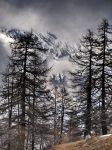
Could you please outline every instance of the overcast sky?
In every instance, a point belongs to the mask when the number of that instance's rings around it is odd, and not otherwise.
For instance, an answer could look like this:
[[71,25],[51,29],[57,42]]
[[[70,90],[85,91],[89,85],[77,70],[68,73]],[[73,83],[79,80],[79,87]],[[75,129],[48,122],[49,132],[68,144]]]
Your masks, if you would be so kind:
[[48,31],[53,32],[59,36],[60,37],[67,41],[77,41],[81,35],[82,34],[89,28],[93,28],[93,29],[100,23],[102,18],[112,19],[112,0],[0,0],[0,26],[5,26],[9,28],[13,28],[28,29],[33,29],[39,32],[46,32]]
[[[55,33],[59,38],[67,42],[67,41],[73,44],[77,42],[83,33],[84,35],[86,31],[89,28],[94,30],[101,21],[103,18],[107,18],[110,22],[112,19],[112,0],[0,0],[0,27],[13,28],[17,28],[21,29],[30,30],[32,29],[37,32],[43,32],[41,33],[51,32]],[[0,55],[7,52],[5,51],[7,50],[3,50],[4,45],[1,46],[1,42],[4,40],[0,41]],[[3,62],[3,57],[0,56],[0,63]]]

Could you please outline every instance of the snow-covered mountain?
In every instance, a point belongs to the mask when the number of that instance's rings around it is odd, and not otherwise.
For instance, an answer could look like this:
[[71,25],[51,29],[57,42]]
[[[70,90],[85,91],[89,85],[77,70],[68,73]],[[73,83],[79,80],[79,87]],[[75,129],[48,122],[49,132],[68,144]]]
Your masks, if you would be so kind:
[[[52,80],[56,84],[66,84],[67,72],[71,70],[72,70],[73,67],[71,62],[70,59],[70,54],[71,56],[74,52],[74,49],[66,44],[60,42],[57,37],[53,34],[52,33],[48,33],[45,35],[38,33],[34,33],[38,38],[42,44],[42,46],[48,49],[48,51],[46,55],[48,60],[49,66],[50,67],[52,67],[50,74],[50,80]],[[4,35],[4,37],[6,38],[2,39],[2,44],[8,42],[6,43],[10,42],[11,39],[14,40],[15,39],[19,36],[20,36],[26,33],[28,31],[23,31],[16,29],[10,29],[12,30],[4,29],[2,28],[0,31],[0,35]],[[7,47],[1,47],[1,52],[4,51],[4,55],[6,55],[5,53],[6,49],[9,49],[8,45]],[[5,60],[1,63],[4,64],[5,64]],[[10,39],[10,40],[6,40],[9,39]],[[55,80],[54,78],[55,76]],[[5,68],[5,65],[4,66]],[[63,80],[63,83],[62,82]]]
[[[57,58],[57,59],[69,56],[71,54],[74,52],[74,49],[66,44],[60,42],[57,37],[53,34],[48,32],[46,35],[45,35],[38,33],[34,33],[39,39],[43,44],[43,46],[44,46],[49,49],[48,54],[48,55],[54,57],[52,58]],[[13,39],[17,39],[18,37],[19,36],[20,36],[26,33],[27,31],[20,30],[18,29],[13,29],[9,30],[5,29],[1,29],[0,32],[1,33],[5,35],[9,38],[9,37]]]

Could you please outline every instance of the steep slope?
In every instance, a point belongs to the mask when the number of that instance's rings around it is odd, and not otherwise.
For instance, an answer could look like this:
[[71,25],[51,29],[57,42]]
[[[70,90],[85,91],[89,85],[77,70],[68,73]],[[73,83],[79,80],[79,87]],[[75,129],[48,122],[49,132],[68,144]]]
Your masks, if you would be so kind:
[[[60,42],[57,37],[53,34],[48,32],[48,33],[44,35],[40,33],[37,33],[33,32],[33,34],[37,36],[40,42],[42,42],[42,43],[43,48],[44,46],[49,50],[47,54],[48,56],[49,57],[53,59],[57,59],[62,58],[69,56],[73,53],[74,53],[74,52],[73,48],[67,45]],[[10,29],[10,30],[3,28],[2,30],[0,27],[0,33],[1,33],[15,40],[16,39],[22,35],[25,35],[23,34],[27,33],[27,31],[16,29]]]
[[[54,75],[57,77],[55,82],[60,84],[60,80],[59,76],[63,76],[64,80],[68,75],[68,71],[70,71],[72,67],[72,64],[70,60],[70,55],[74,52],[73,49],[65,44],[61,43],[55,35],[51,33],[48,33],[45,35],[38,33],[34,33],[42,44],[42,46],[48,49],[48,51],[44,56],[42,55],[43,59],[45,57],[47,57],[48,64],[49,68],[53,67],[52,68],[49,75],[51,79],[53,74]],[[3,52],[4,52],[4,56],[7,58],[8,56],[6,52],[5,54],[5,51],[1,46],[3,47],[3,43],[7,42],[8,45],[10,41],[6,40],[9,39],[15,40],[22,35],[23,35],[28,32],[26,31],[25,31],[17,29],[10,29],[10,30],[3,28],[1,29],[0,27],[0,36],[3,35],[4,35],[5,38],[2,40],[2,44],[1,41],[1,37],[0,40],[0,47]],[[2,67],[3,69],[6,65],[7,63],[4,59],[3,64],[6,64]],[[8,52],[10,48],[6,46],[5,48]]]
[[86,141],[87,140],[83,140],[76,142],[65,144],[59,145],[53,148],[53,150],[112,150],[112,134],[111,136],[107,136],[95,137]]

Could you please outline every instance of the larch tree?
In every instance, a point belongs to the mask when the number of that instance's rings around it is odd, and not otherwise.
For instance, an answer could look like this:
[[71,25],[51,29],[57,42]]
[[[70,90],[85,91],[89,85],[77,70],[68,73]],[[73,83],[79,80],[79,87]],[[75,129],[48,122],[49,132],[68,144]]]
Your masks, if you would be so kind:
[[94,73],[95,74],[97,78],[96,79],[96,83],[95,83],[97,88],[99,92],[98,98],[100,102],[101,116],[100,114],[101,123],[102,135],[107,134],[107,127],[108,125],[107,120],[108,116],[107,118],[108,112],[107,114],[108,107],[111,102],[112,95],[111,94],[112,91],[111,84],[112,79],[111,78],[112,60],[111,58],[112,56],[112,27],[110,24],[109,26],[108,20],[104,19],[98,27],[97,44],[96,49],[97,47],[96,53],[95,51],[96,59],[96,69]]
[[[35,136],[35,131],[37,128],[39,119],[46,119],[47,111],[47,102],[50,97],[49,96],[49,90],[46,89],[46,73],[48,72],[46,60],[41,59],[43,55],[42,53],[48,51],[43,47],[41,42],[39,42],[38,38],[35,34],[26,32],[23,33],[25,34],[17,34],[16,38],[15,38],[13,43],[11,43],[12,54],[11,55],[11,65],[13,72],[13,73],[9,71],[7,76],[9,81],[7,82],[8,84],[8,91],[10,90],[9,83],[10,82],[11,82],[12,95],[13,95],[14,100],[12,106],[12,110],[16,112],[14,114],[12,117],[13,122],[12,126],[10,125],[16,132],[19,137],[15,143],[15,148],[13,144],[10,150],[15,149],[24,150],[28,141],[26,144],[28,134],[32,135],[30,139],[32,140],[31,144],[30,146],[32,150],[34,150],[36,142],[35,143],[36,134]],[[12,80],[11,81],[9,77],[10,73],[11,75]],[[9,92],[5,98],[9,98]],[[6,103],[4,102],[5,103],[1,105],[3,106]],[[4,92],[2,92],[4,96]],[[7,107],[7,109],[11,109],[9,108]],[[29,131],[27,130],[32,129]]]
[[85,134],[85,136],[89,134],[90,134],[92,127],[92,87],[93,89],[92,83],[92,79],[93,73],[92,75],[93,69],[93,59],[92,61],[93,55],[93,51],[95,47],[95,40],[93,32],[90,30],[88,30],[87,35],[82,37],[81,42],[78,51],[74,58],[72,58],[73,62],[76,64],[77,68],[75,72],[71,72],[72,78],[72,86],[74,90],[74,96],[77,100],[77,102],[80,106],[79,109],[81,110],[79,116],[85,115],[81,118],[83,118],[83,122],[85,126],[84,136]]

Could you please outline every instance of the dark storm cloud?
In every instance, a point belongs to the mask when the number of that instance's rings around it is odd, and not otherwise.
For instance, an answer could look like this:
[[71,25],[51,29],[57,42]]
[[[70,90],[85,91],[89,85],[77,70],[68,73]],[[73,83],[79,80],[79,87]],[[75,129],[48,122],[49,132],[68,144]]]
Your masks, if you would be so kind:
[[110,0],[6,0],[6,2],[11,3],[13,5],[14,5],[19,8],[30,7],[37,9],[38,8],[39,10],[39,8],[43,10],[43,11],[45,10],[50,13],[49,15],[56,13],[61,13],[59,12],[66,13],[67,8],[70,8],[69,6],[71,6],[71,8],[69,11],[73,10],[72,9],[76,9],[78,8],[79,13],[80,11],[86,9],[84,10],[88,12],[92,13],[91,12],[95,13],[95,11],[100,12],[100,11],[103,12],[107,13],[109,9],[110,11],[112,6],[112,1]]
[[80,5],[80,6],[82,5],[87,7],[87,8],[91,7],[92,8],[96,8],[98,7],[102,9],[102,6],[111,6],[112,2],[111,0],[4,0],[7,2],[12,4],[12,5],[24,7],[25,6],[32,6],[34,7],[35,5],[40,7],[41,6],[47,5],[48,7],[48,5],[53,6],[57,6],[54,8],[58,9],[61,5],[62,7],[65,6],[67,4],[72,3],[74,6],[74,4],[76,5]]

